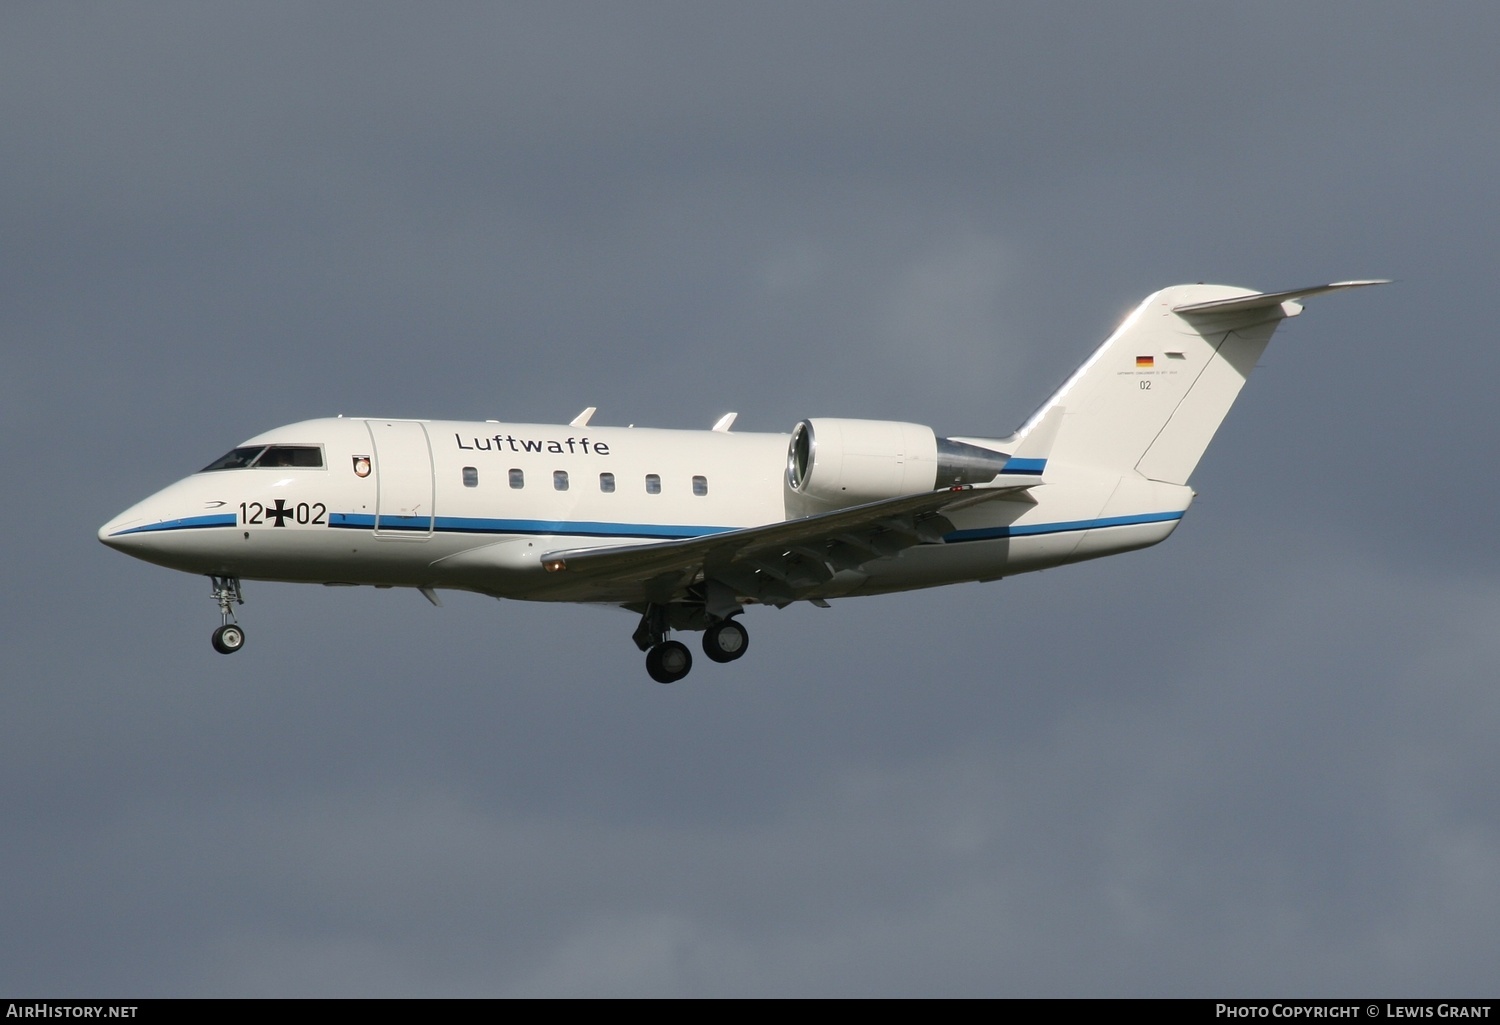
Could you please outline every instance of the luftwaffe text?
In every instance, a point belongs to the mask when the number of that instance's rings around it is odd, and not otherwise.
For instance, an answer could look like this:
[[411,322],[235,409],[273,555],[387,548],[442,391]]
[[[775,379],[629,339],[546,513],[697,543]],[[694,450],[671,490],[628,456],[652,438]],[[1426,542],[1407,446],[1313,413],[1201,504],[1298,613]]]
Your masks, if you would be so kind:
[[610,456],[608,443],[593,441],[586,437],[580,438],[569,437],[564,440],[519,438],[515,436],[498,434],[488,437],[472,437],[467,440],[455,432],[455,441],[458,449],[468,451],[506,451],[523,453],[575,454]]

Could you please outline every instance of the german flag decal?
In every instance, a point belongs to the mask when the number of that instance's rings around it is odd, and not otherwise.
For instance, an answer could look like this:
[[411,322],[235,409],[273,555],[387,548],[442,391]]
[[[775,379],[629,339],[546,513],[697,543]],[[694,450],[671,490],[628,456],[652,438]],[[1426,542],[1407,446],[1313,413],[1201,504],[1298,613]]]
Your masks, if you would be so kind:
[[1137,369],[1149,369],[1154,367],[1154,357],[1149,355],[1136,356],[1136,365]]

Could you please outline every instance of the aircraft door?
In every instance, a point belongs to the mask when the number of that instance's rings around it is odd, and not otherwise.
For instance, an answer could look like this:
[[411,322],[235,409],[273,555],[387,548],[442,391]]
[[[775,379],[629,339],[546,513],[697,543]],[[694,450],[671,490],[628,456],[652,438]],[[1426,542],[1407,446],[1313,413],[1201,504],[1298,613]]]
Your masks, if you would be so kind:
[[375,537],[426,540],[432,536],[434,517],[434,492],[433,463],[428,436],[423,422],[368,420],[367,425],[372,439],[377,492],[377,505],[374,530]]

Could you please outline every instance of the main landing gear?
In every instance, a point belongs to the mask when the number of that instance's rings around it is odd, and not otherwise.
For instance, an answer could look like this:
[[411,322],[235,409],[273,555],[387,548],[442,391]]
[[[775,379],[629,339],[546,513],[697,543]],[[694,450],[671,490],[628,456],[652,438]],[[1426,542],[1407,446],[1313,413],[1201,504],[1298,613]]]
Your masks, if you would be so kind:
[[679,641],[666,640],[652,646],[647,654],[646,663],[648,674],[657,682],[665,684],[676,682],[687,675],[692,665],[692,656],[687,647]]
[[239,578],[212,576],[212,596],[220,608],[222,625],[213,632],[211,642],[215,650],[222,654],[231,654],[238,651],[245,644],[245,632],[234,620],[233,605],[244,603]]
[[[647,608],[633,638],[638,646],[647,653],[646,668],[652,679],[663,684],[673,683],[685,677],[692,668],[692,654],[684,643],[668,639],[670,617],[667,609],[653,604]],[[712,621],[704,630],[702,645],[705,656],[716,663],[728,663],[740,658],[748,648],[748,630],[734,619],[725,618]]]
[[734,620],[723,620],[711,626],[705,631],[702,644],[705,655],[711,660],[718,663],[728,663],[740,658],[747,649],[749,640],[747,631],[743,625]]

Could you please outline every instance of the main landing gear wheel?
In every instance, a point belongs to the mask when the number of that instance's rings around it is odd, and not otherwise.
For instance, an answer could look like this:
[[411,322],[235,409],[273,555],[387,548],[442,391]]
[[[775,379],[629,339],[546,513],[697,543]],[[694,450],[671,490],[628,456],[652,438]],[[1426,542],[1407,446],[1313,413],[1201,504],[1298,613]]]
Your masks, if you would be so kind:
[[224,624],[212,633],[212,645],[216,651],[222,654],[231,654],[239,650],[244,645],[245,639],[244,630],[236,624]]
[[724,620],[708,628],[704,634],[702,644],[705,655],[711,660],[717,663],[726,663],[734,661],[744,655],[748,646],[748,633],[744,626],[733,620]]
[[670,684],[685,677],[691,669],[692,657],[686,646],[679,642],[668,640],[655,645],[647,653],[646,664],[649,675],[657,682],[664,684]]

